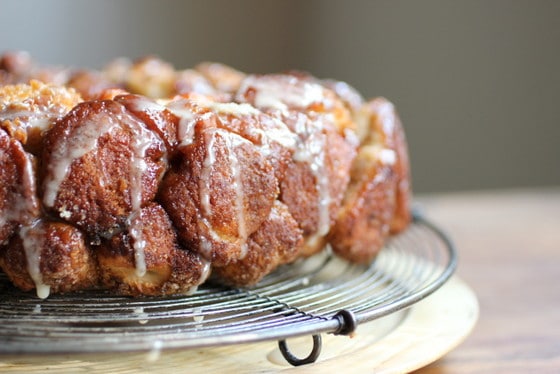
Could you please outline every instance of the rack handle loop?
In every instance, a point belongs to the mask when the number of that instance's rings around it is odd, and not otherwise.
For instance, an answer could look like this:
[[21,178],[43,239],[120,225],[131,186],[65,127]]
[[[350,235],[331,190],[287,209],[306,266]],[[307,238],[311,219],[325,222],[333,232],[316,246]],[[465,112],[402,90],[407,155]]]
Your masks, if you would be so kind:
[[289,363],[293,366],[299,366],[312,363],[316,361],[319,356],[321,352],[322,342],[321,335],[313,335],[313,347],[311,353],[306,357],[302,359],[298,358],[292,353],[290,351],[287,345],[286,340],[282,340],[278,341],[280,351],[285,359]]

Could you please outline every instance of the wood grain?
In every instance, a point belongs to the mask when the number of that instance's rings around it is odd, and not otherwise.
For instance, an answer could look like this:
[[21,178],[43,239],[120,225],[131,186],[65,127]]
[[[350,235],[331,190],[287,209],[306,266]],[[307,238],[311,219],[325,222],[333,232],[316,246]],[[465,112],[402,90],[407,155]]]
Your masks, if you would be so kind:
[[417,372],[417,374],[470,373],[560,373],[560,189],[541,190],[517,190],[441,195],[421,198],[425,212],[452,236],[460,253],[458,274],[475,290],[480,302],[480,319],[472,334],[463,344],[440,360]]

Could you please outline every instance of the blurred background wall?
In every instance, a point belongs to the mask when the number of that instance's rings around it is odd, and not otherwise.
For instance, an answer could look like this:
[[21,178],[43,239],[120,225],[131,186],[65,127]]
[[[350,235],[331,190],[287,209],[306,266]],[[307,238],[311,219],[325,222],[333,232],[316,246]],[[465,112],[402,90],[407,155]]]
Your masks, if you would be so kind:
[[347,1],[233,0],[190,1],[106,0],[91,2],[75,0],[0,0],[0,50],[28,50],[37,60],[46,64],[76,65],[100,68],[116,56],[138,57],[153,53],[183,69],[205,60],[221,61],[248,72],[273,72],[289,69],[307,70],[320,77],[345,80],[368,97],[382,95],[393,101],[399,110],[408,136],[415,191],[423,192],[560,185],[560,1],[502,0]]

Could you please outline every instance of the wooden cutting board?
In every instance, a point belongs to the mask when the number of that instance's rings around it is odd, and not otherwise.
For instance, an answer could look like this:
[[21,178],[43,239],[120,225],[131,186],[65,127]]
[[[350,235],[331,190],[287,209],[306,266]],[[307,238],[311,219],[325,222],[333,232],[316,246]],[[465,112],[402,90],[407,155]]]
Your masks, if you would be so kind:
[[[323,335],[321,356],[315,363],[298,367],[291,367],[282,356],[276,341],[211,348],[184,350],[161,351],[156,344],[150,352],[135,353],[26,356],[0,356],[0,373],[78,373],[82,372],[125,373],[217,373],[294,372],[298,373],[335,372],[360,372],[393,373],[408,372],[424,366],[438,359],[454,348],[466,338],[476,323],[479,309],[476,297],[472,290],[457,277],[453,277],[443,287],[427,298],[407,309],[359,326],[352,337]],[[312,337],[302,337],[287,340],[288,347],[298,357],[308,356],[312,346]]]

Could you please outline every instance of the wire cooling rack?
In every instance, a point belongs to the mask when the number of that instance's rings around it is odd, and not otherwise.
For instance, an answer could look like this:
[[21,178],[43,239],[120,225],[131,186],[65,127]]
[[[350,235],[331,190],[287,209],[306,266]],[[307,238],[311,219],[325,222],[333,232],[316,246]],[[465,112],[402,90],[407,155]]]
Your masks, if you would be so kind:
[[[286,359],[294,365],[313,362],[320,353],[322,333],[346,335],[354,331],[359,324],[387,315],[412,305],[435,291],[452,275],[457,263],[456,252],[450,240],[435,226],[417,215],[413,223],[404,233],[392,238],[370,266],[352,265],[332,255],[326,249],[323,254],[282,267],[252,288],[230,288],[208,284],[201,287],[191,296],[135,298],[113,296],[101,291],[66,295],[53,295],[45,300],[38,299],[31,293],[24,293],[11,286],[4,275],[0,273],[0,353],[87,353],[182,348],[196,348],[272,340],[278,340],[280,348]],[[286,346],[285,339],[307,335],[313,337],[313,352],[305,360],[294,357]]]

